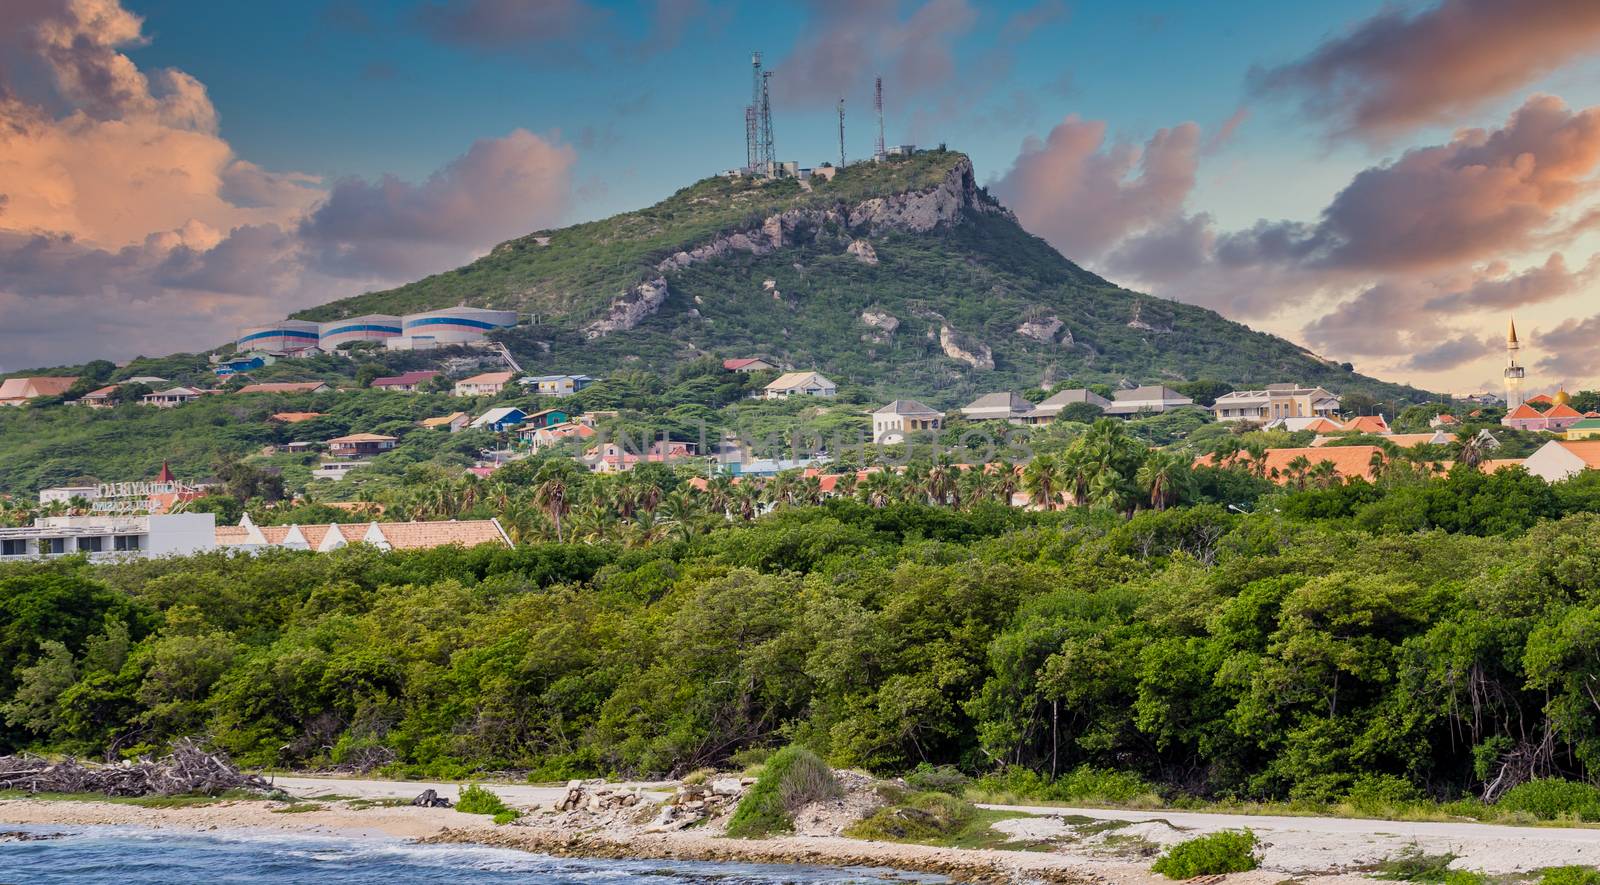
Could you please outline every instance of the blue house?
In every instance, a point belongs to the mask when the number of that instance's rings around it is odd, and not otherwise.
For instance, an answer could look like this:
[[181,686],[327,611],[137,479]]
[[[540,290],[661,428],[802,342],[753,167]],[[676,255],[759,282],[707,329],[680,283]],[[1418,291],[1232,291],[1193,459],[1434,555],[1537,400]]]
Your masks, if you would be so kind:
[[515,407],[497,407],[486,412],[473,421],[470,426],[474,428],[488,429],[495,432],[502,432],[512,429],[521,425],[527,420],[527,416],[523,410]]

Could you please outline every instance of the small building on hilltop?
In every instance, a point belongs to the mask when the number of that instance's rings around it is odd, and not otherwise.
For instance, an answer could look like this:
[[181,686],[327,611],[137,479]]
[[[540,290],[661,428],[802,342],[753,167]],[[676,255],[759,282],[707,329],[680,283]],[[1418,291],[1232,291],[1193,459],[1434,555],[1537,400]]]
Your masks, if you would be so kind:
[[6,379],[0,382],[0,405],[22,405],[32,399],[64,395],[79,379],[74,376],[37,376],[31,377]]
[[962,414],[969,420],[978,421],[995,420],[1019,423],[1034,412],[1034,404],[1017,394],[1009,392],[997,392],[983,395],[961,408]]
[[534,376],[522,379],[521,383],[531,388],[535,394],[543,396],[564,397],[582,391],[599,379],[586,375],[552,374],[548,375]]
[[467,428],[470,422],[469,416],[464,412],[457,411],[445,416],[425,418],[419,423],[423,428],[431,430],[445,430],[451,433],[458,432]]
[[1570,441],[1594,439],[1600,439],[1600,418],[1586,417],[1566,428],[1565,438]]
[[1130,417],[1142,414],[1160,414],[1180,408],[1194,407],[1194,400],[1162,385],[1146,385],[1131,389],[1114,391],[1114,402],[1105,411],[1107,415],[1122,417]]
[[407,371],[398,375],[375,378],[369,386],[374,389],[387,390],[397,392],[416,392],[423,386],[439,375],[438,371],[430,370]]
[[498,407],[489,410],[472,421],[470,427],[477,429],[486,429],[496,433],[510,430],[523,424],[527,417],[522,409],[515,407]]
[[738,359],[728,359],[723,361],[722,365],[725,370],[744,373],[764,371],[775,371],[779,367],[763,358],[740,358]]
[[798,395],[828,398],[837,396],[837,385],[816,371],[800,371],[786,373],[780,376],[764,388],[765,399],[782,399]]
[[398,439],[392,436],[368,433],[356,433],[327,440],[329,454],[338,458],[356,458],[377,455],[391,450],[397,446]]
[[453,393],[456,397],[492,396],[500,394],[515,374],[508,371],[483,373],[455,382]]
[[248,384],[240,388],[237,393],[242,395],[249,394],[296,394],[319,393],[331,391],[332,387],[324,381],[302,381],[300,382],[269,382]]
[[873,442],[880,444],[893,444],[903,442],[907,434],[936,431],[942,428],[943,414],[915,400],[895,400],[872,412],[873,430]]
[[161,391],[153,392],[142,396],[140,400],[141,404],[161,408],[170,408],[199,399],[205,391],[190,387],[178,386]]

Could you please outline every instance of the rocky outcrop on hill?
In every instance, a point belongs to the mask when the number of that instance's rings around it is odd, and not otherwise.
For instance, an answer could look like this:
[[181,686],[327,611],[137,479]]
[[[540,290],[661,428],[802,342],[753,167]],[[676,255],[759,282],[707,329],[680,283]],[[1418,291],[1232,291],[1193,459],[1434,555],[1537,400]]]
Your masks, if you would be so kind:
[[[707,243],[675,253],[656,264],[657,278],[634,286],[610,304],[605,314],[585,327],[584,334],[591,339],[633,328],[660,308],[667,296],[665,275],[704,262],[743,252],[760,255],[807,240],[821,241],[838,235],[834,232],[877,234],[889,231],[924,233],[944,225],[958,224],[968,213],[1011,215],[1009,211],[978,191],[970,162],[963,157],[934,188],[868,199],[852,206],[841,204],[826,208],[793,209],[768,216],[753,227],[720,235]],[[876,252],[870,243],[856,237],[845,250],[867,264],[877,263]]]
[[872,329],[864,338],[882,342],[888,341],[900,326],[900,320],[882,309],[869,308],[860,315],[860,320]]
[[982,371],[992,371],[995,365],[991,349],[986,345],[959,332],[947,324],[941,324],[939,332],[939,344],[945,355],[950,358],[967,364]]
[[1052,315],[1045,317],[1027,320],[1017,327],[1016,332],[1020,335],[1044,343],[1053,343],[1056,334],[1061,330],[1063,324],[1058,317]]

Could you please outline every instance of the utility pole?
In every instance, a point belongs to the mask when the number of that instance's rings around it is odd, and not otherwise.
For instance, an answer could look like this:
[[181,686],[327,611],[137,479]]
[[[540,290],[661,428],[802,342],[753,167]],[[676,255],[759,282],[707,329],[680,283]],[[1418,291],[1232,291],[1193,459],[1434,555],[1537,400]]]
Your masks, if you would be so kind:
[[769,93],[769,82],[772,75],[772,71],[763,71],[761,86],[761,116],[762,138],[766,154],[765,158],[768,177],[775,176],[777,163]]

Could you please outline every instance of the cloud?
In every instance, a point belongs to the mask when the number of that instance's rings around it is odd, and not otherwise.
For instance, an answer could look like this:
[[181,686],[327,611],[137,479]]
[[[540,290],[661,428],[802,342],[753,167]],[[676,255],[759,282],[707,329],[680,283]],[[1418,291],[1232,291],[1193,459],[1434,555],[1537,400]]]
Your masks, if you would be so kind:
[[365,285],[388,285],[464,263],[501,240],[555,222],[569,207],[574,148],[520,129],[500,138],[483,139],[423,181],[345,179],[328,188],[315,176],[269,170],[242,158],[217,134],[216,113],[201,83],[181,71],[143,73],[118,49],[143,44],[139,20],[109,0],[16,0],[0,8],[0,46],[22,48],[5,56],[8,69],[32,64],[48,78],[23,78],[48,93],[26,97],[0,91],[0,316],[0,349],[6,368],[213,346],[231,339],[238,328],[348,294]]
[[1593,282],[1600,271],[1600,256],[1593,256],[1584,268],[1575,272],[1568,270],[1564,256],[1560,252],[1550,254],[1545,263],[1515,274],[1507,273],[1503,262],[1497,262],[1489,268],[1489,275],[1463,290],[1436,297],[1428,301],[1424,307],[1433,311],[1490,310],[1503,312],[1518,307],[1555,300],[1574,293]]
[[968,33],[977,20],[977,11],[965,0],[926,0],[904,19],[897,0],[813,0],[808,29],[775,70],[772,88],[777,99],[798,103],[830,102],[847,93],[864,88],[875,74],[882,72],[899,95],[934,92],[950,81],[955,69],[953,47],[956,40]]
[[428,35],[440,42],[463,48],[496,52],[535,52],[576,42],[605,21],[609,14],[582,0],[462,0],[458,2],[429,2],[416,11],[416,21]]
[[1006,41],[1025,40],[1039,30],[1068,18],[1070,11],[1064,0],[1041,0],[1032,6],[1016,11],[1008,17],[1001,30],[1001,38]]
[[1463,334],[1422,350],[1411,356],[1407,363],[1408,367],[1422,372],[1441,372],[1467,365],[1492,354],[1503,352],[1504,341],[1493,336],[1480,337],[1469,334]]
[[1533,342],[1541,351],[1550,355],[1538,361],[1538,368],[1547,374],[1591,388],[1600,383],[1596,376],[1600,371],[1600,314],[1581,319],[1568,319],[1549,331],[1538,334]]
[[300,226],[299,235],[311,251],[310,262],[320,270],[337,276],[394,278],[418,275],[450,267],[491,244],[551,224],[564,215],[569,205],[571,169],[577,158],[573,148],[518,129],[503,138],[481,140],[423,182],[414,184],[389,176],[373,182],[351,178],[336,182],[326,200]]
[[1282,66],[1253,70],[1248,81],[1258,95],[1298,100],[1306,118],[1330,126],[1332,136],[1387,137],[1418,126],[1451,121],[1600,47],[1600,5],[1588,0],[1444,0],[1416,14],[1388,5],[1341,36],[1329,39],[1304,58]]
[[1043,141],[1030,137],[1010,169],[991,187],[1017,214],[1023,225],[1074,259],[1091,260],[1129,236],[1178,217],[1195,183],[1201,129],[1193,122],[1158,131],[1142,147],[1127,143],[1106,144],[1106,123],[1080,119],[1074,114],[1053,128]]

